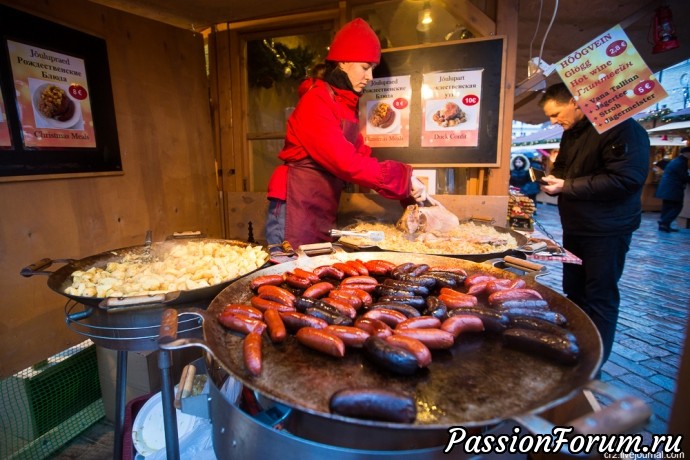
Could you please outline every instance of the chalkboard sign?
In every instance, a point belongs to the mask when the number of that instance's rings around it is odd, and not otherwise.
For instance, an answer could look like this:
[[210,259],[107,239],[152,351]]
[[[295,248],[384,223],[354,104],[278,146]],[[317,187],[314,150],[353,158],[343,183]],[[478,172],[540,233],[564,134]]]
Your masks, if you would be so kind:
[[[476,166],[498,166],[498,141],[502,119],[505,58],[503,37],[493,37],[488,39],[474,39],[419,46],[383,50],[380,64],[374,70],[375,83],[363,98],[362,113],[365,138],[372,147],[374,156],[380,159],[392,159],[420,166],[441,167]],[[397,113],[402,122],[395,134],[385,134],[371,125],[377,102],[371,98],[387,96],[376,96],[377,84],[399,85],[396,89],[405,92],[406,96],[391,98],[388,106]],[[383,122],[381,116],[375,122]]]

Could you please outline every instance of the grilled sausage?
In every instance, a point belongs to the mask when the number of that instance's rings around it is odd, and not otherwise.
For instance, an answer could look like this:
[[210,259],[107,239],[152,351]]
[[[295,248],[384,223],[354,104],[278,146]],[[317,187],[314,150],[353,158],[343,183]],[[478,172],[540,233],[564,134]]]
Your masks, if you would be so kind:
[[295,307],[286,305],[270,300],[257,296],[253,296],[250,300],[251,305],[257,309],[261,310],[263,312],[269,309],[280,311],[294,311]]
[[344,278],[341,282],[340,286],[346,287],[352,285],[372,285],[376,286],[378,283],[377,279],[367,275],[355,275]]
[[471,295],[476,296],[480,295],[486,292],[486,288],[489,281],[480,281],[482,282],[477,282],[467,287],[467,294]]
[[328,293],[328,297],[334,299],[341,301],[346,303],[356,310],[359,310],[363,305],[362,300],[355,294],[351,292],[346,292],[346,290],[333,290]]
[[347,389],[338,391],[332,395],[329,401],[329,407],[332,413],[354,418],[399,423],[413,423],[416,418],[416,407],[414,399],[402,393],[385,389]]
[[547,301],[543,299],[523,299],[519,300],[508,300],[501,303],[500,306],[501,308],[509,310],[515,308],[534,309],[538,309],[542,310],[550,308]]
[[428,347],[423,343],[417,339],[403,335],[395,334],[384,339],[390,344],[405,349],[414,355],[417,361],[418,366],[422,368],[426,367],[432,362],[432,354]]
[[448,318],[441,324],[440,328],[445,331],[451,333],[455,339],[456,338],[463,333],[468,332],[483,332],[485,328],[482,320],[480,317],[472,315],[465,315],[459,314]]
[[386,278],[383,283],[384,286],[388,286],[400,290],[408,291],[414,295],[418,295],[425,296],[430,294],[429,289],[425,286],[409,281],[395,280],[390,278]]
[[560,326],[566,324],[567,320],[565,316],[558,312],[548,310],[516,308],[511,308],[513,309],[504,310],[509,318],[517,316],[526,316],[547,321]]
[[371,336],[385,337],[389,336],[393,334],[392,330],[387,324],[380,320],[372,318],[359,317],[355,321],[354,326],[363,330],[367,332]]
[[294,268],[292,272],[297,276],[307,279],[312,283],[316,283],[320,281],[320,277],[312,271],[310,271],[297,267],[298,268]]
[[309,298],[320,298],[328,294],[332,290],[336,288],[332,283],[324,281],[320,281],[306,288],[302,294],[302,297]]
[[330,297],[326,297],[321,299],[322,302],[336,309],[341,315],[346,316],[353,319],[357,316],[357,310],[353,306],[346,302],[342,300],[335,298]]
[[409,274],[404,274],[398,278],[400,281],[411,282],[425,287],[431,290],[435,287],[437,282],[437,277],[425,275],[413,276]]
[[400,279],[401,276],[406,274],[416,265],[410,262],[406,262],[398,265],[393,268],[390,273],[390,276],[395,279]]
[[336,357],[343,357],[345,353],[345,343],[337,336],[326,329],[320,329],[309,327],[303,327],[297,331],[295,338],[302,344],[317,351]]
[[250,283],[250,287],[252,290],[256,290],[260,287],[266,285],[272,285],[277,286],[281,285],[284,281],[283,275],[266,275],[262,276],[259,276],[253,279]]
[[369,271],[365,264],[360,260],[356,259],[354,260],[349,260],[345,262],[348,265],[354,268],[358,273],[360,275],[368,276],[369,275]]
[[371,275],[383,276],[388,275],[391,271],[396,265],[393,263],[388,261],[375,259],[376,260],[372,260],[364,262],[365,266],[368,270]]
[[485,330],[492,332],[501,332],[505,330],[509,322],[508,316],[503,312],[492,309],[480,307],[470,307],[466,308],[461,308],[450,310],[448,314],[449,318],[456,315],[471,315],[479,317],[482,320]]
[[277,343],[284,341],[287,335],[286,328],[284,323],[281,317],[279,312],[275,310],[266,310],[264,313],[264,320],[267,326],[269,336],[272,342]]
[[362,305],[365,306],[372,305],[373,301],[371,294],[365,290],[360,289],[350,286],[347,287],[339,286],[337,290],[344,293],[348,294],[352,294],[358,297],[362,301]]
[[393,331],[395,335],[402,335],[414,338],[422,342],[430,349],[446,349],[451,347],[454,343],[454,338],[451,333],[440,329],[427,329],[419,328],[415,329],[409,328],[405,328],[401,329],[396,329]]
[[448,309],[444,302],[436,296],[428,296],[426,300],[426,309],[423,313],[427,315],[435,317],[442,321],[447,318]]
[[467,287],[476,284],[480,282],[487,282],[497,278],[493,275],[491,275],[484,273],[476,273],[466,277],[463,284]]
[[219,322],[225,327],[234,331],[246,334],[253,332],[256,332],[260,334],[266,329],[266,324],[262,321],[240,313],[230,313],[226,314],[220,314],[218,317]]
[[385,308],[378,308],[367,311],[362,317],[367,318],[371,318],[375,319],[380,320],[388,325],[389,327],[394,328],[400,323],[406,320],[408,318],[404,314],[397,311]]
[[262,354],[261,350],[262,342],[261,334],[257,332],[250,332],[243,340],[243,359],[245,367],[253,376],[257,376],[261,374],[262,368]]
[[400,329],[407,328],[440,328],[442,323],[440,319],[432,316],[425,315],[417,317],[409,318],[397,324],[396,328]]
[[263,313],[259,310],[249,305],[239,304],[230,304],[223,308],[223,312],[221,314],[235,314],[240,313],[259,320],[263,319]]
[[310,307],[305,310],[305,314],[324,320],[327,324],[349,325],[353,325],[353,319],[347,316],[341,314],[335,309],[329,305],[323,304],[316,307]]
[[423,311],[426,306],[426,298],[422,296],[410,295],[408,296],[380,296],[378,299],[378,303],[394,302],[403,304],[408,305],[414,308],[419,311]]
[[257,290],[259,297],[276,302],[286,306],[294,307],[294,303],[296,296],[291,292],[281,287],[273,285],[263,285],[265,286],[260,286]]
[[330,265],[326,265],[317,267],[312,272],[317,275],[321,279],[328,278],[332,278],[336,279],[341,280],[345,277],[345,273],[343,271],[336,268]]
[[464,294],[462,296],[446,294],[439,294],[438,299],[442,301],[447,307],[447,308],[451,309],[476,306],[478,303],[478,298],[472,295]]
[[334,325],[329,325],[325,328],[340,338],[346,346],[357,348],[361,348],[366,340],[370,335],[369,333],[362,329],[354,326]]
[[313,283],[309,279],[300,276],[289,272],[285,274],[285,282],[291,287],[303,290],[309,287]]
[[516,328],[537,330],[563,336],[565,338],[569,340],[575,340],[575,336],[569,331],[563,327],[546,320],[535,317],[520,315],[509,315],[509,328]]
[[344,276],[350,277],[359,276],[359,272],[353,267],[343,262],[337,262],[331,265],[341,271],[346,275]]
[[376,309],[383,308],[397,311],[403,314],[407,317],[415,317],[420,316],[420,312],[415,308],[411,306],[401,302],[376,302],[370,306],[369,309]]
[[404,375],[410,375],[415,373],[419,367],[415,355],[403,348],[390,344],[383,338],[372,334],[364,343],[365,356],[378,367],[382,368],[394,373]]
[[501,278],[497,278],[489,281],[486,283],[486,287],[485,289],[487,293],[491,294],[498,291],[503,290],[510,289],[510,287],[513,283],[513,280]]
[[489,296],[488,300],[490,305],[494,306],[499,305],[504,301],[511,300],[538,299],[543,299],[542,295],[534,289],[524,288],[519,289],[512,289],[495,292]]
[[295,311],[296,312],[279,312],[280,316],[287,328],[293,331],[296,331],[304,327],[312,327],[322,329],[329,325],[325,320]]
[[579,358],[579,348],[576,342],[555,334],[541,331],[517,328],[513,328],[506,330],[503,334],[503,340],[506,345],[552,359],[560,363],[570,365],[576,364]]

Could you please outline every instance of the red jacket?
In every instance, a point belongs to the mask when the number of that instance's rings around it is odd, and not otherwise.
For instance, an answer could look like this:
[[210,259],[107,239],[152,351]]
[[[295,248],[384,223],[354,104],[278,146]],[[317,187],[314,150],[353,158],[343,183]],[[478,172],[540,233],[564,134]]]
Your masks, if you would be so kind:
[[[390,160],[380,161],[371,156],[371,148],[364,144],[363,137],[359,134],[354,145],[346,140],[341,125],[341,120],[349,120],[358,124],[357,114],[358,96],[350,90],[343,90],[332,87],[333,94],[323,80],[317,80],[299,101],[293,113],[288,120],[284,146],[278,157],[285,162],[296,161],[308,156],[338,178],[374,190],[384,197],[391,199],[406,199],[409,195],[411,169],[409,165]],[[286,200],[287,166],[281,165],[274,172],[268,184],[268,197]]]

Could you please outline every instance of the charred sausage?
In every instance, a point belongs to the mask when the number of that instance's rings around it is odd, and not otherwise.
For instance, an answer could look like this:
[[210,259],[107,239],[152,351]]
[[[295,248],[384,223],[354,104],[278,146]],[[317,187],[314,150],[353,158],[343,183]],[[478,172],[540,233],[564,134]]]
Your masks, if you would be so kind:
[[426,367],[431,363],[432,359],[431,351],[429,349],[424,343],[415,338],[397,334],[387,337],[385,340],[390,344],[405,349],[414,355],[417,360],[418,366],[422,368]]
[[415,355],[403,348],[390,344],[384,338],[372,335],[364,343],[365,356],[378,367],[382,368],[394,373],[404,375],[410,375],[415,373],[419,367]]
[[560,363],[570,365],[576,364],[579,358],[579,348],[576,342],[565,338],[562,336],[541,331],[517,328],[512,328],[507,330],[503,334],[503,340],[506,345],[552,359]]
[[332,412],[343,416],[361,419],[400,423],[413,423],[416,418],[416,407],[414,399],[402,393],[385,389],[360,388],[340,390],[332,395],[329,401],[329,407]]

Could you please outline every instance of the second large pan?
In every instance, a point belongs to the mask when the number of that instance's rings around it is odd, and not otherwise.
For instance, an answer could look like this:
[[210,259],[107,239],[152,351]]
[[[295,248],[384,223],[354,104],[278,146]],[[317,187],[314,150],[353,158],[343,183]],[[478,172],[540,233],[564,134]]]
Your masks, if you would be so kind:
[[363,252],[354,254],[341,253],[302,259],[262,269],[231,284],[214,299],[207,310],[199,313],[204,317],[203,330],[205,345],[221,366],[249,387],[277,401],[307,413],[353,423],[383,427],[401,428],[401,424],[351,419],[329,413],[329,398],[334,392],[344,388],[359,387],[375,387],[395,389],[414,395],[418,410],[417,420],[411,425],[402,425],[408,429],[445,429],[449,426],[486,426],[514,416],[536,413],[568,400],[593,378],[600,364],[602,353],[601,339],[593,323],[581,309],[554,291],[528,278],[528,286],[538,290],[553,308],[566,316],[570,330],[576,335],[581,351],[580,361],[574,366],[563,366],[532,354],[516,351],[502,345],[500,338],[489,334],[461,337],[451,350],[434,353],[432,365],[412,376],[399,376],[364,365],[359,350],[348,350],[344,358],[336,359],[305,348],[291,338],[277,346],[264,339],[263,354],[263,371],[259,377],[252,377],[244,367],[242,353],[242,335],[229,332],[215,319],[228,303],[248,303],[251,296],[250,283],[257,276],[283,273],[297,268],[312,269],[318,266],[351,259],[369,260],[382,259],[397,263],[411,262],[464,268],[469,274],[480,272],[490,273],[507,278],[519,276],[488,265],[447,257],[418,255],[406,253]]

